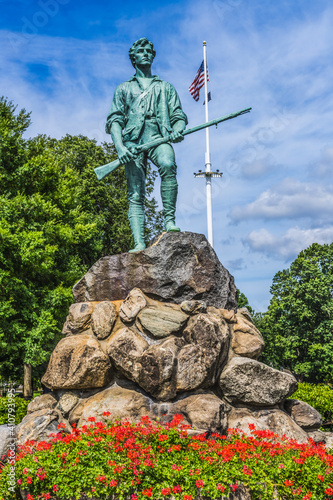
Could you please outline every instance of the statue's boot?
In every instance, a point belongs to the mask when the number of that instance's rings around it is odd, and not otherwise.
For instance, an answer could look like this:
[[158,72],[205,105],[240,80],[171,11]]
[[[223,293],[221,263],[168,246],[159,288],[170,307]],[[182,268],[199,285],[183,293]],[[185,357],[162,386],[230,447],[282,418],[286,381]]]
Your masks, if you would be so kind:
[[137,214],[129,216],[129,221],[135,245],[133,249],[129,250],[130,253],[141,251],[145,249],[146,247],[144,239],[144,224],[145,218],[144,214]]
[[175,214],[178,189],[177,181],[171,183],[161,182],[161,196],[163,205],[164,215],[164,227],[167,232],[179,232],[180,228],[175,225]]

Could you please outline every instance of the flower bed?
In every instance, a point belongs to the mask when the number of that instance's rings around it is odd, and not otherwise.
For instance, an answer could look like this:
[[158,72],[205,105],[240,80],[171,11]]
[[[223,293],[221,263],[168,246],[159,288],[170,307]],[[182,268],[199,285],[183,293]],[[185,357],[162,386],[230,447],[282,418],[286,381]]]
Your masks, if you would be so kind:
[[85,496],[102,499],[115,498],[122,500],[170,499],[191,500],[198,496],[216,498],[226,497],[242,485],[250,489],[253,499],[292,498],[319,500],[333,498],[333,456],[329,454],[324,445],[315,444],[312,440],[302,445],[286,438],[281,438],[269,431],[258,431],[252,425],[250,437],[236,430],[230,430],[228,437],[216,434],[209,437],[187,435],[188,426],[181,424],[182,416],[176,415],[173,421],[165,425],[152,422],[145,416],[136,424],[123,421],[100,423],[91,418],[89,424],[68,434],[63,433],[60,425],[59,433],[53,436],[49,442],[28,442],[20,448],[16,458],[16,491],[9,491],[10,464],[3,466],[0,473],[0,500],[20,499],[20,489],[26,492],[26,500],[49,499],[78,499]]

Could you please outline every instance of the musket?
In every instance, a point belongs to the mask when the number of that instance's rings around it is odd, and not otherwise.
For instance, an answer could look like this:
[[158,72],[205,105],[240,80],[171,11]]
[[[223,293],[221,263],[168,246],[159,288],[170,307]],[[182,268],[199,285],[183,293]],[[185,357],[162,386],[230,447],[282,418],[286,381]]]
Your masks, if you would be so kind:
[[[205,128],[215,125],[217,126],[220,123],[250,112],[252,108],[248,108],[241,111],[219,118],[210,121],[188,129],[183,132],[183,136],[188,135]],[[101,180],[121,165],[121,163],[118,159],[111,162],[96,168],[94,170],[98,179]],[[170,142],[170,136],[165,136],[135,147],[136,154],[146,151],[152,147],[156,147],[161,144],[165,143]]]

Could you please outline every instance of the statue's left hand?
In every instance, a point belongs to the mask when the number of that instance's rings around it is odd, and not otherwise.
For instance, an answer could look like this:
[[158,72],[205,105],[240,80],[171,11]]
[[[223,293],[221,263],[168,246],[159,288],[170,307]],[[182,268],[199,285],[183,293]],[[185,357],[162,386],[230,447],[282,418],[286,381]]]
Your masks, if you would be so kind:
[[170,136],[170,141],[174,143],[177,143],[183,141],[184,139],[183,133],[179,131],[174,131]]

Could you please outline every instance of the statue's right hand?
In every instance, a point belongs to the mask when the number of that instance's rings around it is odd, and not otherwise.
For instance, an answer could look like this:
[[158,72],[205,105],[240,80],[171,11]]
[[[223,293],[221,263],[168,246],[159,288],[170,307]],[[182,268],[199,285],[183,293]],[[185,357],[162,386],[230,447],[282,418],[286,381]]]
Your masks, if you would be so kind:
[[117,151],[118,155],[118,160],[119,158],[120,163],[128,163],[136,156],[126,147],[124,146]]

